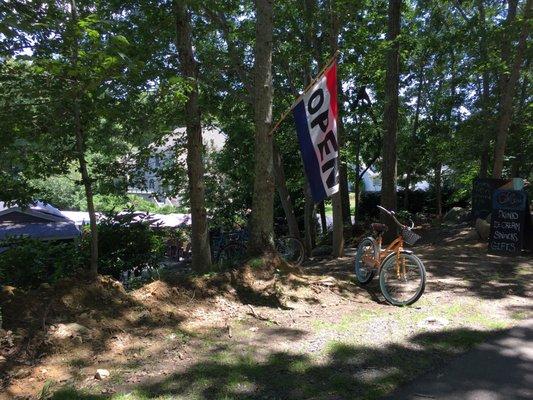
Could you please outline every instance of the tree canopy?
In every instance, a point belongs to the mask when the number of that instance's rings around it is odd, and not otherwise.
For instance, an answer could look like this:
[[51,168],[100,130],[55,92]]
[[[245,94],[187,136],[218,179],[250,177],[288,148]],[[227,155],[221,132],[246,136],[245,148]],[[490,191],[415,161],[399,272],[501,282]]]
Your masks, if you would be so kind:
[[[187,126],[188,144],[181,140],[174,149],[176,166],[168,176],[174,194],[180,193],[191,209],[202,199],[211,227],[230,226],[247,220],[252,209],[252,240],[256,249],[271,241],[273,219],[286,216],[287,208],[273,193],[282,184],[274,176],[274,162],[279,155],[284,175],[282,198],[289,196],[297,221],[303,221],[306,208],[315,209],[306,197],[306,185],[294,128],[290,116],[271,137],[268,131],[338,48],[339,104],[341,119],[341,187],[343,222],[351,225],[347,187],[358,187],[363,164],[384,175],[384,193],[396,193],[395,181],[404,192],[403,202],[383,199],[391,207],[408,208],[410,191],[417,182],[427,181],[435,199],[430,211],[440,215],[452,202],[468,198],[474,176],[533,177],[533,149],[531,71],[531,1],[508,0],[430,1],[421,0],[389,1],[310,0],[300,1],[173,1],[169,0],[85,1],[40,0],[31,2],[16,0],[0,4],[0,140],[2,144],[0,163],[0,201],[25,203],[38,198],[53,198],[49,189],[65,178],[74,188],[62,196],[65,206],[93,209],[93,195],[124,195],[137,166],[147,160],[148,144],[162,141],[178,127]],[[227,137],[223,150],[207,156],[197,138],[191,142],[192,127],[217,125]],[[190,157],[188,180],[178,156],[186,146]],[[198,184],[205,179],[205,192],[194,194]],[[202,169],[191,175],[191,169],[201,165]],[[191,121],[191,113],[197,113],[197,120]],[[443,197],[443,188],[453,194]],[[204,222],[203,235],[210,228]]]

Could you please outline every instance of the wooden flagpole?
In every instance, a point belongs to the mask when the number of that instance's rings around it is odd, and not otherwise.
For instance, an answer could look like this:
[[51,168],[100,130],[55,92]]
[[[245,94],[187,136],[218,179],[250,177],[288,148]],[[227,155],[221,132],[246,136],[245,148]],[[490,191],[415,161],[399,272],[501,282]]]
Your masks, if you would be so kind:
[[336,50],[332,57],[328,61],[324,67],[323,67],[319,73],[304,90],[286,111],[285,111],[269,133],[269,136],[273,134],[277,130],[281,124],[298,103],[301,99],[306,93],[322,76],[327,69],[333,64],[340,53],[340,51]]

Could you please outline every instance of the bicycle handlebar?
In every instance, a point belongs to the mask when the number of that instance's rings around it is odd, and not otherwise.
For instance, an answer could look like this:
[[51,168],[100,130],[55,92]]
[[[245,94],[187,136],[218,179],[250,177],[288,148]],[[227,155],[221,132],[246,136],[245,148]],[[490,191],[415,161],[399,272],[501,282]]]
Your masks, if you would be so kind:
[[[400,228],[408,228],[407,225],[405,225],[399,222],[395,215],[394,211],[388,210],[385,208],[379,205],[376,206],[381,210],[381,211],[386,213],[387,214],[392,217],[392,218],[395,222]],[[411,219],[411,227],[408,229],[412,229],[414,227],[414,223]]]

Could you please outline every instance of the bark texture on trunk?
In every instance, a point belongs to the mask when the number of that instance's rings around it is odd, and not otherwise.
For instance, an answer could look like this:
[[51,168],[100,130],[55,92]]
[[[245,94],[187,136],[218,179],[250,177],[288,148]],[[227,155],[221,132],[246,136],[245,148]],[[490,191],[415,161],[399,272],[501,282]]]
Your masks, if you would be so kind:
[[[519,78],[521,65],[526,48],[527,40],[531,18],[533,10],[533,0],[527,0],[524,11],[524,20],[522,25],[515,57],[511,63],[510,50],[505,55],[502,50],[502,61],[510,67],[510,73],[503,73],[501,81],[501,97],[496,142],[494,152],[493,178],[501,178],[503,169],[504,158],[507,138],[511,121],[513,100],[517,83]],[[511,0],[508,5],[511,9]]]
[[333,221],[332,255],[334,258],[338,257],[342,257],[344,254],[344,233],[342,215],[342,204],[341,195],[340,191],[331,196],[332,205]]
[[91,275],[96,276],[98,273],[98,259],[99,255],[98,242],[98,233],[97,218],[94,203],[94,195],[92,185],[92,180],[89,175],[85,155],[85,139],[81,122],[79,99],[76,99],[74,110],[74,114],[76,137],[76,147],[79,165],[79,168],[81,175],[86,197],[87,209],[89,216],[91,238],[90,265],[90,271]]
[[503,98],[509,74],[510,63],[512,47],[511,38],[511,27],[516,19],[518,4],[518,0],[507,0],[508,7],[507,8],[507,14],[501,39],[501,59],[504,63],[506,69],[499,75],[498,88],[500,100]]
[[[337,129],[337,139],[339,147],[339,156],[338,160],[339,174],[339,192],[335,194],[331,197],[333,218],[333,238],[332,243],[333,249],[332,253],[333,257],[340,257],[344,255],[344,225],[351,226],[351,220],[349,198],[346,164],[342,161],[341,150],[344,146],[344,128],[342,120],[342,106],[338,108]],[[338,39],[340,28],[340,23],[338,15],[336,1],[330,0],[331,28],[331,45],[333,53],[338,50]],[[338,100],[342,104],[343,91],[340,79],[337,76],[337,82]]]
[[[490,91],[489,81],[490,77],[489,71],[485,66],[482,73],[482,93],[481,97],[482,113],[487,129],[483,132],[481,149],[480,164],[480,169],[479,176],[482,178],[486,178],[488,173],[489,157],[489,149],[491,137],[493,132],[492,125],[489,121],[491,119],[489,107]],[[477,0],[477,6],[479,15],[480,43],[480,56],[482,65],[486,65],[488,60],[487,38],[485,13],[484,4],[484,0]]]
[[305,202],[304,215],[304,226],[305,232],[304,243],[306,250],[306,254],[309,258],[316,242],[316,224],[315,205],[312,197],[310,188],[307,183],[304,189]]
[[[339,182],[342,211],[342,221],[345,226],[351,226],[351,219],[350,204],[348,186],[348,181],[347,166],[339,154]],[[332,53],[335,53],[339,48],[339,43],[338,43],[341,25],[336,0],[330,0],[331,29],[330,34],[330,38]],[[343,149],[345,144],[345,135],[344,126],[342,118],[342,114],[344,97],[342,83],[338,76],[337,88],[339,104],[337,126],[337,138],[339,149]]]
[[397,146],[398,112],[399,68],[399,42],[396,40],[400,32],[400,17],[401,0],[389,0],[387,40],[390,44],[390,48],[387,53],[387,66],[385,88],[385,102],[384,119],[385,123],[383,141],[382,187],[381,196],[381,203],[386,209],[396,210],[397,204],[396,184],[397,180]]
[[281,154],[280,154],[275,145],[274,146],[273,150],[274,164],[274,169],[275,181],[278,193],[286,218],[290,235],[299,239],[301,239],[301,237],[297,221],[289,192],[286,183],[286,181]]
[[272,98],[273,94],[272,79],[272,47],[273,25],[273,0],[256,0],[256,32],[254,78],[254,120],[256,133],[255,148],[255,174],[252,206],[251,227],[249,249],[251,255],[260,255],[274,250],[273,227],[274,174],[273,169],[273,142],[272,137],[269,133],[272,121]]
[[[418,79],[417,98],[416,102],[415,113],[412,130],[411,134],[412,140],[416,140],[417,135],[419,126],[421,106],[422,91],[424,84],[424,67],[423,63],[422,63],[418,72]],[[413,165],[408,165],[406,173],[405,188],[404,192],[403,207],[407,211],[409,207],[410,193],[410,189],[413,171]]]
[[[320,52],[321,44],[316,35],[317,29],[316,25],[317,21],[314,17],[316,13],[317,4],[316,0],[306,0],[300,3],[305,19],[302,41],[306,50],[307,62],[304,66],[304,74],[303,78],[306,88],[312,79],[312,71],[311,67],[313,63],[313,59],[320,60]],[[310,257],[316,241],[316,222],[315,205],[311,195],[310,188],[306,180],[305,187],[303,188],[304,196],[304,243],[306,251],[306,256]]]
[[409,210],[410,193],[411,179],[412,175],[410,167],[406,173],[405,186],[404,193],[403,206],[404,210]]
[[361,148],[360,141],[361,131],[360,127],[361,125],[361,121],[356,125],[355,140],[355,179],[354,186],[355,204],[354,217],[357,222],[357,218],[359,210],[358,211],[360,200],[360,175],[361,163],[360,158]]
[[192,35],[190,23],[190,17],[185,4],[182,0],[174,0],[174,7],[176,18],[176,45],[182,74],[189,80],[190,88],[186,105],[187,157],[187,162],[191,215],[191,229],[192,267],[194,271],[201,272],[209,271],[211,267],[211,257],[206,209],[205,204],[205,193],[201,115],[198,102],[198,70],[194,55],[192,43]]
[[[99,255],[98,242],[98,230],[96,213],[94,205],[94,195],[92,185],[92,180],[89,174],[85,154],[85,138],[82,120],[81,119],[81,95],[78,81],[74,79],[73,95],[74,93],[74,108],[73,112],[76,143],[76,150],[79,168],[86,197],[87,208],[89,216],[91,238],[90,257],[90,274],[95,278],[98,273],[98,259]],[[71,59],[72,66],[76,69],[78,65],[79,52],[78,39],[77,36],[73,41],[73,45]],[[78,21],[78,14],[77,5],[75,0],[70,0],[72,24],[77,25]]]
[[439,221],[442,217],[442,164],[438,162],[435,166],[435,180],[434,182],[435,188],[436,204],[435,202],[436,210],[436,214]]
[[323,201],[319,203],[318,208],[320,216],[321,228],[323,234],[327,232],[327,221],[325,209],[325,202]]

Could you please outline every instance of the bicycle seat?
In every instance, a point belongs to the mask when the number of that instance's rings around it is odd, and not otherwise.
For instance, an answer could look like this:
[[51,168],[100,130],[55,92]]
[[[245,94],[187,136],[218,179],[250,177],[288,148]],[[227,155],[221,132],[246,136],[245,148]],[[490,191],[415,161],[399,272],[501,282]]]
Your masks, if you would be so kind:
[[372,223],[371,225],[372,231],[373,229],[376,233],[381,234],[387,231],[388,229],[387,225],[380,223]]

